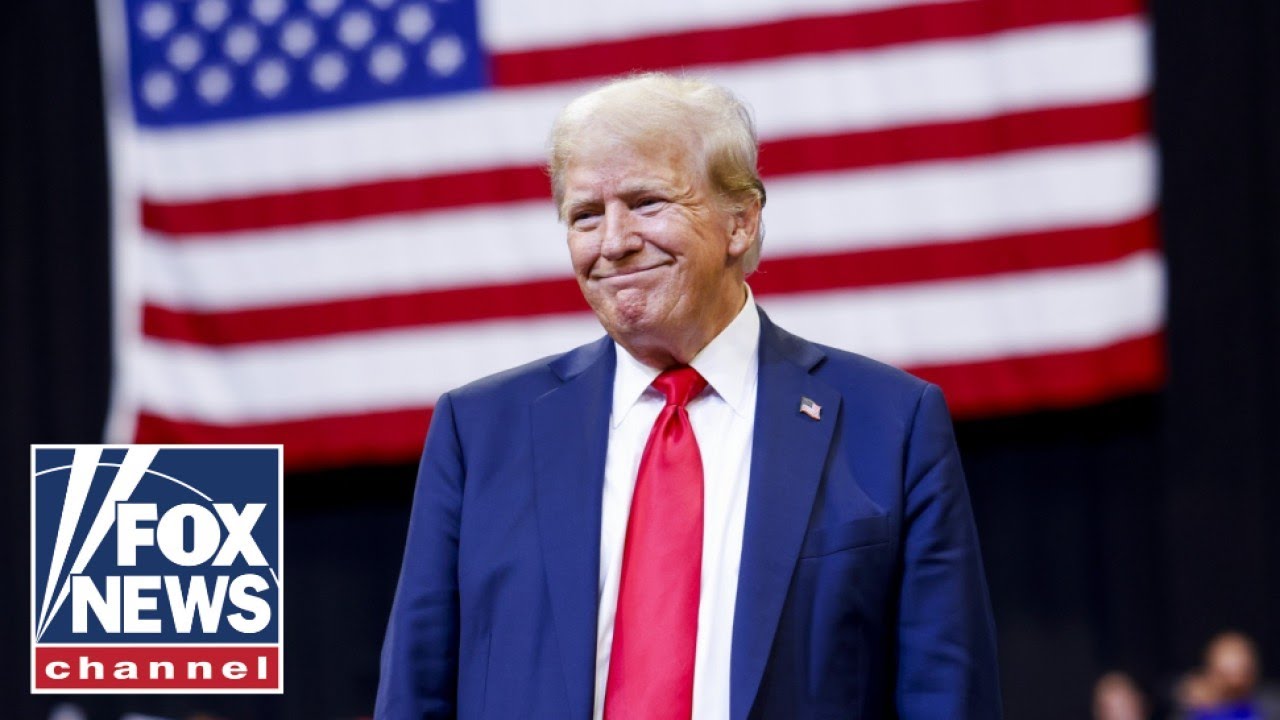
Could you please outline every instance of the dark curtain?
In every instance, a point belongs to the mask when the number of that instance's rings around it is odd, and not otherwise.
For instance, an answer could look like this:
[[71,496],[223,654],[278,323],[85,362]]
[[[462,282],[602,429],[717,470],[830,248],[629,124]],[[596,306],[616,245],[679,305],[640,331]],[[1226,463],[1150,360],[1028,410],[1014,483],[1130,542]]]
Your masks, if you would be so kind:
[[[1280,398],[1280,4],[1273,0],[1164,0],[1153,3],[1156,78],[1154,118],[1161,149],[1162,238],[1169,265],[1168,381],[1163,392],[1078,410],[964,423],[958,430],[979,524],[997,617],[1008,718],[1062,720],[1087,716],[1091,683],[1108,668],[1128,669],[1158,699],[1179,674],[1196,663],[1204,642],[1218,630],[1237,627],[1258,639],[1272,678],[1280,676]],[[3,539],[0,717],[42,718],[60,698],[29,697],[28,444],[96,442],[101,436],[110,378],[108,212],[97,41],[92,2],[29,2],[7,5],[0,44],[0,270],[4,279],[2,365]],[[347,469],[287,477],[286,693],[284,697],[76,697],[94,718],[113,719],[130,710],[180,717],[201,709],[234,718],[352,718],[371,711],[378,648],[399,561],[414,470],[411,466]]]

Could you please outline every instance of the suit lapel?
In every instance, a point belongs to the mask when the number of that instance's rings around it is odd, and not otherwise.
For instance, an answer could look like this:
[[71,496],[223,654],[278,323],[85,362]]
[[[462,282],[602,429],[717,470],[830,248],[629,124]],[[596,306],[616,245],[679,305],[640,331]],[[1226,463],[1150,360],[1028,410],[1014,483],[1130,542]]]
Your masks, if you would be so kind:
[[532,406],[533,452],[537,514],[553,618],[561,652],[569,702],[569,717],[585,720],[591,716],[594,691],[602,489],[615,360],[612,342],[607,338],[568,354],[550,366],[565,383],[537,399]]
[[[840,395],[832,388],[809,374],[825,357],[820,349],[775,327],[761,311],[760,367],[749,492],[732,639],[730,717],[734,720],[745,720],[757,695],[810,516],[840,409]],[[821,406],[820,421],[800,412],[801,399],[807,397]]]

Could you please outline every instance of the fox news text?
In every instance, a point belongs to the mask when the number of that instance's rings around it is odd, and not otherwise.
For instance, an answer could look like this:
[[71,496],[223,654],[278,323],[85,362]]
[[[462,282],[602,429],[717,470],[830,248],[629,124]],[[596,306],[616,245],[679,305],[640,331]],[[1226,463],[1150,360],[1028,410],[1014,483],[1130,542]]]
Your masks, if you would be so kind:
[[31,574],[32,692],[70,693],[282,692],[282,446],[59,446],[32,446]]

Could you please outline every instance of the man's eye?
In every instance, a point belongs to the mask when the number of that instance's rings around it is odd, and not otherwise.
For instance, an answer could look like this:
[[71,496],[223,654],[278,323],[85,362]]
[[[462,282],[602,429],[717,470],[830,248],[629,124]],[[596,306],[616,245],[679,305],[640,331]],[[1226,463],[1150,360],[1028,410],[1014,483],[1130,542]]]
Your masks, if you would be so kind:
[[637,207],[639,208],[652,207],[660,204],[664,201],[660,198],[650,197],[648,198],[644,198],[637,202]]

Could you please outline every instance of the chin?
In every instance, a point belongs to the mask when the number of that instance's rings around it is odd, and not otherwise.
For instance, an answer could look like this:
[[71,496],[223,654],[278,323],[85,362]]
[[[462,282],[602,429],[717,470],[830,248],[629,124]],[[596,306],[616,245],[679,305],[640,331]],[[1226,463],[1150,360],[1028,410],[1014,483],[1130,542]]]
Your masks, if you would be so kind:
[[615,308],[614,312],[600,318],[602,323],[611,335],[627,338],[633,338],[649,334],[653,331],[655,324],[644,312],[635,312],[632,308],[626,310]]
[[654,333],[661,325],[661,320],[664,316],[660,302],[647,293],[633,293],[624,291],[603,302],[603,307],[593,305],[599,318],[611,335],[633,338]]

